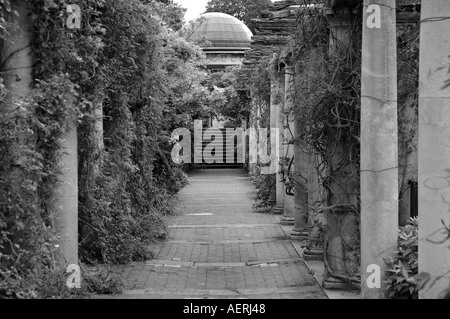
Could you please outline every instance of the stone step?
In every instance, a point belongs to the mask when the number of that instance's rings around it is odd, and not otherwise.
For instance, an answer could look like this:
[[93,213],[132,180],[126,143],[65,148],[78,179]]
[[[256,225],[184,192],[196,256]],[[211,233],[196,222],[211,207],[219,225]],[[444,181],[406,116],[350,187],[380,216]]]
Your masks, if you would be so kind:
[[145,263],[146,266],[163,267],[175,268],[188,267],[215,268],[223,268],[246,267],[277,267],[281,264],[287,264],[300,262],[302,260],[299,258],[285,258],[283,259],[267,260],[240,262],[198,262],[175,260],[150,260]]
[[[184,288],[186,289],[173,288],[155,289],[157,288],[127,290],[122,293],[127,296],[134,299],[141,298],[151,298],[151,296],[159,297],[164,295],[170,298],[177,297],[192,299],[198,298],[225,299],[229,298],[236,299],[245,299],[249,298],[264,299],[268,296],[274,296],[280,298],[284,298],[284,296],[292,298],[299,298],[304,299],[308,298],[315,299],[326,299],[321,289],[316,286],[302,286],[298,287],[274,287],[260,288],[226,289],[194,289]],[[99,296],[95,298],[102,298]]]

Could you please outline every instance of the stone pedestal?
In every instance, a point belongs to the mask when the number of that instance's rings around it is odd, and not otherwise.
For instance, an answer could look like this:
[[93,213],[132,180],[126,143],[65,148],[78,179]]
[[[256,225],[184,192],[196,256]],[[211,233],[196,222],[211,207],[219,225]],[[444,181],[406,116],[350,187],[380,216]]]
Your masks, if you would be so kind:
[[294,225],[294,197],[292,196],[286,195],[285,198],[284,212],[280,222],[283,225]]
[[[324,260],[326,267],[325,280],[332,281],[336,286],[339,281],[346,285],[346,281],[342,279],[338,275],[347,276],[358,271],[358,262],[356,259],[353,263],[349,263],[350,257],[353,252],[354,247],[358,246],[359,238],[358,221],[358,217],[355,211],[350,209],[346,206],[339,207],[326,210],[328,233],[327,231],[325,242],[325,253],[326,259]],[[338,276],[334,276],[336,273]],[[335,277],[332,279],[329,277]]]
[[324,241],[323,236],[324,228],[327,224],[326,213],[322,210],[323,204],[323,198],[321,198],[323,190],[319,182],[319,174],[316,168],[317,163],[321,161],[318,159],[318,155],[314,154],[310,154],[308,157],[308,183],[307,187],[308,191],[308,225],[311,229],[308,235],[307,245],[304,254],[305,260],[323,260],[323,247]]

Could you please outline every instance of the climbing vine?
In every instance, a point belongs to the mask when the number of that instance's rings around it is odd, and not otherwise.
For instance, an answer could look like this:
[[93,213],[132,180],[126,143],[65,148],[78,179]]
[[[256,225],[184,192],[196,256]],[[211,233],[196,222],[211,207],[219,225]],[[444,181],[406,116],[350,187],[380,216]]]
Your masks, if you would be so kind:
[[[60,144],[70,121],[75,118],[78,124],[79,244],[80,263],[88,265],[118,263],[151,258],[145,245],[166,236],[165,216],[177,213],[176,192],[186,184],[186,177],[181,168],[169,161],[172,144],[170,133],[175,128],[192,126],[192,118],[204,112],[205,104],[195,98],[204,91],[201,84],[206,75],[199,67],[202,56],[201,49],[178,36],[175,31],[181,28],[183,10],[170,1],[164,6],[154,1],[94,0],[85,1],[39,0],[25,2],[32,23],[33,86],[27,98],[16,97],[0,82],[2,124],[0,133],[1,161],[0,185],[2,189],[0,201],[0,295],[18,298],[49,297],[68,293],[62,273],[56,273],[54,255],[57,242],[53,221],[55,210],[52,205],[54,188],[58,185]],[[121,285],[109,272],[97,274],[97,280],[91,276],[92,272],[84,271],[83,291],[115,292]],[[0,21],[2,41],[7,41],[13,32],[21,29],[12,17],[16,12],[8,7],[9,2],[2,1]],[[68,4],[78,5],[82,12],[80,28],[69,29],[66,24]],[[102,134],[97,128],[100,121],[105,126]]]
[[[271,92],[270,83],[270,76],[271,72],[270,68],[272,56],[263,59],[257,64],[254,65],[250,71],[251,76],[250,81],[246,86],[250,93],[253,102],[249,106],[250,110],[249,117],[253,123],[259,123],[256,126],[256,136],[260,136],[260,128],[270,129],[270,96]],[[258,202],[253,206],[256,208],[269,208],[274,205],[274,201],[276,189],[276,174],[261,174],[262,165],[258,153],[255,181],[254,181],[258,189],[257,198]],[[269,129],[267,138],[270,138]],[[269,155],[270,150],[270,146],[267,151]]]
[[[294,116],[300,124],[301,132],[295,137],[304,152],[314,159],[314,165],[319,181],[315,195],[315,202],[310,204],[314,214],[314,236],[320,234],[319,238],[309,238],[316,245],[319,240],[325,251],[325,265],[330,276],[359,284],[360,269],[359,218],[360,112],[361,30],[361,6],[354,2],[350,11],[348,41],[344,43],[337,39],[333,38],[332,25],[320,6],[311,6],[298,11],[297,20],[297,28],[289,45],[283,50],[288,53],[279,52],[276,56],[277,60],[274,65],[283,65],[287,56],[294,75],[292,98],[291,109],[284,111],[285,116]],[[399,123],[399,150],[401,187],[399,191],[400,199],[408,189],[409,185],[408,181],[416,179],[417,172],[414,161],[416,144],[418,59],[418,27],[415,22],[398,26],[398,41],[399,61],[398,65]],[[269,81],[271,72],[278,72],[278,69],[268,68],[268,63],[264,60],[252,71],[255,85],[251,87],[255,103],[270,92],[267,85],[265,95],[260,92],[263,81]],[[280,163],[285,183],[299,182],[292,187],[302,187],[308,176],[295,176],[289,158],[281,158]],[[272,187],[274,183],[266,182],[266,187],[261,187],[267,200],[271,197],[267,187]],[[341,247],[342,255],[336,255],[331,246],[335,247],[337,241]],[[323,219],[318,216],[326,214],[328,223],[322,225]],[[263,121],[268,121],[268,113],[262,112]],[[266,102],[261,109],[268,111],[268,96]],[[341,263],[340,272],[336,271],[336,263]],[[286,140],[285,143],[294,143]]]

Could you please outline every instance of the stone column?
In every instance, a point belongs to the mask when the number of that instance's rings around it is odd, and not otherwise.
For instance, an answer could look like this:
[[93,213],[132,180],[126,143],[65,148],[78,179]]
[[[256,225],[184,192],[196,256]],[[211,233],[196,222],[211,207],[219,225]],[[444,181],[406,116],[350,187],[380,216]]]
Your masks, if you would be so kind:
[[[396,0],[365,0],[363,12],[362,64],[361,93],[361,252],[361,290],[363,298],[383,298],[384,281],[388,267],[384,260],[393,254],[397,246],[398,222],[398,146],[397,113],[397,85],[396,20]],[[374,285],[378,279],[371,279],[380,274],[381,269],[381,285]],[[373,16],[371,9],[381,12],[378,16]],[[379,28],[370,23],[379,19]]]
[[412,181],[417,181],[417,164],[418,160],[417,147],[417,141],[418,135],[417,125],[418,121],[417,110],[411,107],[404,107],[399,110],[399,195],[399,226],[405,226],[411,217],[411,195]]
[[[76,122],[74,119],[70,124],[71,130],[67,139],[61,140],[63,148],[62,152],[67,151],[69,154],[62,154],[60,161],[60,165],[62,169],[62,173],[59,177],[60,184],[55,189],[55,201],[54,206],[56,211],[55,224],[55,228],[60,239],[57,254],[58,266],[62,269],[66,269],[67,264],[78,264],[78,184],[77,137]],[[22,32],[13,33],[13,37],[4,42],[2,53],[3,72],[2,76],[5,80],[6,87],[11,90],[13,94],[24,97],[29,94],[33,81],[32,74],[33,58],[30,44],[31,40],[32,22],[30,18],[30,10],[28,1],[13,1],[11,10],[15,10],[19,13],[18,22]],[[5,18],[9,19],[9,15]]]
[[[258,136],[260,121],[259,122],[260,111],[258,105],[255,105],[255,112],[256,116],[253,120],[254,140],[256,144],[256,147],[258,146]],[[256,167],[257,169],[258,157],[258,148],[252,148],[252,152],[253,156],[252,157],[254,161],[252,164],[251,169],[251,174],[256,177],[257,172]]]
[[[103,106],[102,102],[98,102],[95,106],[95,111],[94,109],[95,114],[94,135],[96,143],[96,151],[99,155],[103,152],[104,148],[104,136],[103,113]],[[98,176],[100,172],[100,167],[102,164],[102,156],[99,156],[95,161],[93,165],[93,172],[94,176]]]
[[[294,155],[294,144],[287,144],[293,139],[294,129],[294,112],[292,112],[292,98],[291,93],[293,82],[293,72],[290,67],[285,67],[284,94],[284,110],[283,115],[285,118],[284,124],[285,126],[284,132],[285,150],[285,155],[289,160],[293,159]],[[294,196],[289,195],[287,191],[286,184],[284,188],[285,193],[284,202],[284,213],[281,219],[280,223],[283,225],[294,225],[294,210],[295,212]],[[290,169],[291,173],[294,169],[294,163],[293,161]],[[289,181],[289,183],[293,184],[293,181]]]
[[[241,137],[242,135],[241,145],[239,145],[239,137],[237,147],[242,147],[242,159],[237,158],[237,162],[238,164],[241,159],[244,169],[248,170],[247,156],[247,152],[249,151],[248,146],[247,137],[246,133],[248,129],[247,120],[246,119],[242,120],[242,126],[241,124],[242,133],[238,133]],[[238,155],[239,157],[239,152]]]
[[[326,268],[323,284],[325,288],[338,289],[350,287],[346,278],[352,277],[349,274],[348,256],[352,254],[359,240],[357,206],[358,183],[355,177],[357,170],[348,153],[352,151],[343,140],[337,140],[335,136],[329,135],[327,165],[328,174],[327,178],[328,198],[327,205],[332,208],[325,210],[327,221],[327,230],[324,242],[326,259],[324,260]],[[348,47],[352,45],[351,32],[352,20],[354,16],[345,7],[335,12],[331,10],[326,11],[327,17],[330,24],[330,37],[329,52],[330,56],[341,56],[348,53]]]
[[294,174],[295,180],[294,201],[295,205],[294,212],[294,227],[290,235],[290,239],[303,240],[307,239],[309,231],[308,224],[308,213],[309,209],[308,200],[308,155],[305,151],[305,146],[300,136],[305,130],[304,124],[298,117],[297,113],[294,124],[294,134],[295,138],[294,151]]
[[65,136],[61,141],[62,148],[60,161],[61,173],[59,176],[59,184],[55,191],[55,203],[54,207],[56,208],[55,227],[60,238],[59,247],[59,254],[58,258],[60,266],[64,268],[71,264],[78,264],[78,163],[77,140],[77,121],[71,120],[68,131]]
[[449,69],[450,57],[450,20],[438,17],[450,17],[450,8],[448,0],[423,0],[421,11],[420,56],[419,95],[419,161],[418,168],[419,176],[418,180],[419,202],[419,271],[431,275],[431,280],[419,293],[419,298],[426,299],[442,298],[446,295],[450,297],[450,251],[448,238],[450,223],[450,122],[450,78]]
[[251,108],[249,118],[249,122],[248,129],[246,132],[245,136],[248,136],[248,143],[249,141],[248,152],[249,155],[248,160],[248,175],[254,176],[256,172],[257,153],[257,149],[255,146],[257,142],[256,128],[256,124],[257,110],[256,105],[254,102],[254,97],[251,93]]
[[104,138],[103,117],[103,105],[101,102],[96,105],[95,110],[95,118],[96,116],[95,123],[95,135],[98,149],[103,151],[104,145]]
[[201,120],[194,120],[194,134],[193,132],[194,138],[194,146],[193,163],[198,164],[202,164],[203,158],[203,142],[202,144],[203,138],[203,121]]
[[307,218],[309,219],[305,222],[307,234],[309,238],[307,245],[303,253],[303,260],[319,260],[323,261],[323,233],[326,226],[327,225],[326,212],[322,209],[324,202],[322,197],[325,192],[320,183],[318,170],[317,169],[318,164],[321,160],[320,155],[313,153],[307,155],[307,183],[307,189],[308,213]]
[[[284,93],[284,76],[282,77],[278,72],[271,80],[270,114],[270,126],[271,130],[276,129],[278,133],[278,154],[274,158],[276,162],[273,167],[279,167],[280,157],[284,155],[283,135],[284,131],[282,121],[283,117]],[[279,174],[279,170],[278,169],[275,175],[276,181],[276,193],[275,204],[273,208],[273,214],[282,214],[284,211],[284,207],[285,187]]]

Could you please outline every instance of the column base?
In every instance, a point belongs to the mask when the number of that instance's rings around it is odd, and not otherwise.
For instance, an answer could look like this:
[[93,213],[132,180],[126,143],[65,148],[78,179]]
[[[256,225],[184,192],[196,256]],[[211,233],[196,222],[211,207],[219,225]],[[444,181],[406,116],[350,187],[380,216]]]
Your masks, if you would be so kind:
[[283,225],[294,225],[294,217],[288,216],[283,216],[281,219],[280,224]]
[[333,276],[327,276],[323,279],[322,283],[322,287],[326,289],[331,289],[331,290],[335,289],[344,290],[359,290],[360,288],[358,284],[346,281],[342,279],[331,277]]
[[309,236],[309,232],[306,230],[301,229],[297,228],[294,228],[291,232],[289,238],[295,240],[307,240]]
[[303,259],[307,261],[323,261],[323,252],[324,252],[322,247],[306,247],[304,251],[303,252]]
[[274,206],[272,209],[272,213],[275,214],[280,215],[278,214],[283,214],[284,212],[284,207],[282,206]]

